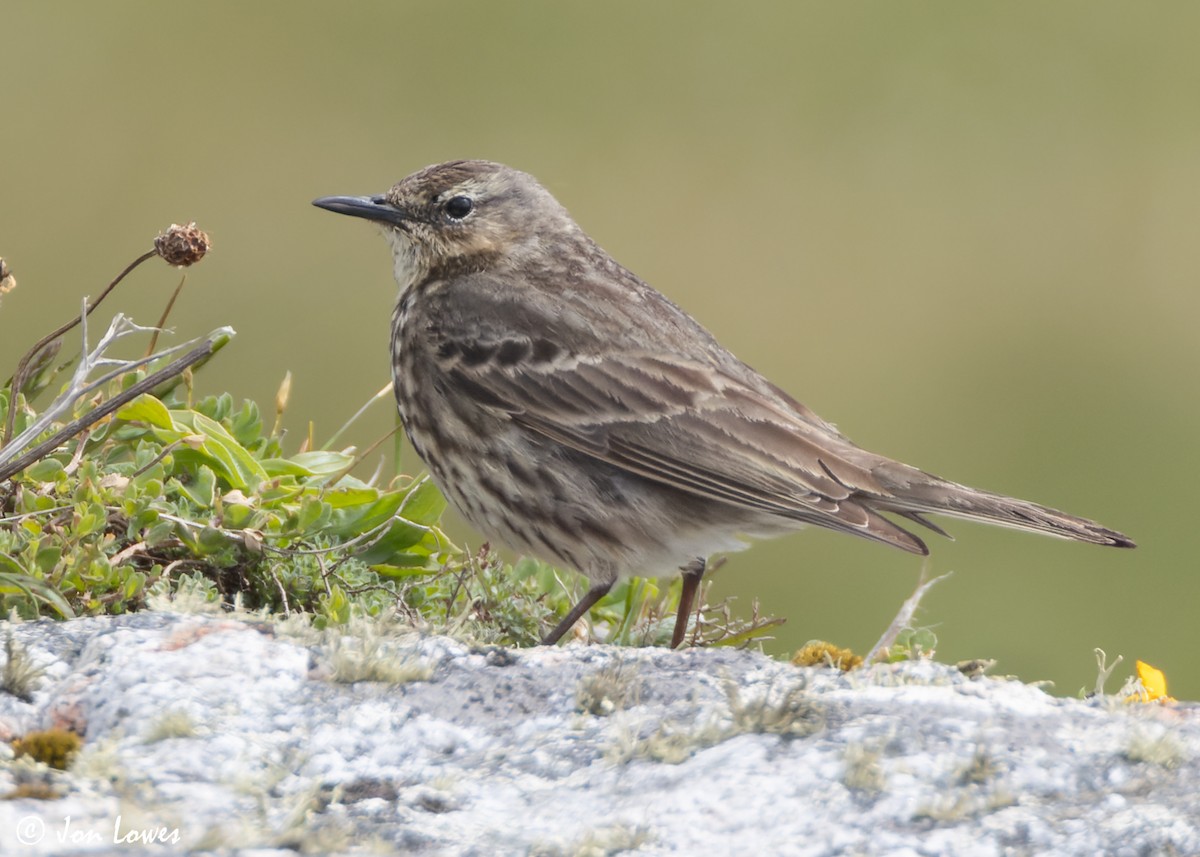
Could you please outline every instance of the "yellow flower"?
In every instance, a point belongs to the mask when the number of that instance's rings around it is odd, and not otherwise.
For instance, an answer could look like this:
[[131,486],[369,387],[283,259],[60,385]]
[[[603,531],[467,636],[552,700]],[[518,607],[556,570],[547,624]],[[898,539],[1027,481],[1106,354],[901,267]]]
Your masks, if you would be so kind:
[[1136,697],[1131,697],[1129,701],[1154,702],[1152,701],[1174,702],[1175,700],[1167,694],[1167,684],[1164,673],[1160,670],[1138,659],[1136,663],[1136,669],[1141,686],[1141,690]]

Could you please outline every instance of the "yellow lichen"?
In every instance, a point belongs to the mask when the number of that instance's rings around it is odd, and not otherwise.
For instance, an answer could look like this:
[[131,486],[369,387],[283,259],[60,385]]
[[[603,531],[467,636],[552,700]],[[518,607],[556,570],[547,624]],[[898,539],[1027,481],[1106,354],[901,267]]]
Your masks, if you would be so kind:
[[63,770],[67,768],[82,745],[82,740],[76,733],[60,728],[53,728],[47,730],[32,732],[12,742],[15,757],[27,756],[52,768]]
[[840,647],[824,641],[814,641],[808,643],[796,652],[791,661],[793,665],[804,667],[811,666],[823,666],[832,667],[845,671],[851,670],[861,665],[863,661],[862,657],[855,654],[852,650]]

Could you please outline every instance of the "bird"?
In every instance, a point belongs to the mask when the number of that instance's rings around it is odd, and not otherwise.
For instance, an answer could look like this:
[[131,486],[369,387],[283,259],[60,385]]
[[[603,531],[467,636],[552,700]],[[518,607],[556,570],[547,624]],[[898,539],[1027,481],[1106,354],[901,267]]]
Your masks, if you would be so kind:
[[607,254],[531,174],[486,160],[457,160],[425,167],[376,196],[326,196],[313,201],[318,208],[374,222],[390,247],[399,294],[391,319],[391,371],[399,415],[411,445],[451,504],[478,532],[519,552],[585,574],[591,587],[541,642],[553,646],[621,579],[630,575],[662,577],[682,573],[683,584],[670,647],[680,647],[709,557],[808,526],[825,527],[923,556],[930,552],[915,526],[946,536],[931,514],[962,518],[1100,545],[1133,548],[1130,537],[1095,522],[1025,500],[963,486],[865,449],[731,353],[701,323]]

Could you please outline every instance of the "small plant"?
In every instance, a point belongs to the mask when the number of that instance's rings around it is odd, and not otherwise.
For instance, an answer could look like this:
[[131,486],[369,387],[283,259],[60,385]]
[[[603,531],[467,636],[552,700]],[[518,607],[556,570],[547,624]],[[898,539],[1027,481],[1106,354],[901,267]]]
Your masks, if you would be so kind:
[[144,743],[151,744],[166,740],[182,738],[191,738],[199,734],[197,724],[188,712],[178,709],[173,709],[165,712],[156,719],[148,728],[143,736]]
[[931,659],[935,652],[937,644],[936,634],[929,628],[906,628],[897,635],[892,645],[881,651],[881,659],[888,664],[908,660]]
[[12,742],[15,758],[26,756],[57,770],[66,770],[82,746],[82,739],[76,734],[65,729],[53,728],[47,730],[28,733]]
[[[1125,659],[1119,654],[1110,665],[1107,661],[1107,653],[1098,647],[1093,650],[1096,659],[1098,675],[1092,693],[1086,695],[1103,697],[1105,685],[1115,670]],[[1081,688],[1080,697],[1085,697],[1084,692]]]
[[701,722],[665,721],[659,724],[652,733],[643,738],[633,734],[625,735],[606,755],[606,759],[615,764],[620,764],[636,759],[645,759],[673,765],[686,761],[698,752],[718,744],[736,734],[714,717],[710,717]]
[[972,785],[983,785],[992,781],[1001,772],[1001,767],[986,750],[981,747],[976,751],[971,761],[960,769],[956,778],[958,784],[963,786]]
[[825,709],[809,695],[807,679],[802,676],[797,680],[790,681],[778,690],[774,684],[770,685],[757,697],[748,700],[743,697],[736,683],[729,679],[723,683],[733,721],[733,734],[753,733],[772,734],[793,738],[806,737],[824,729],[826,722]]
[[576,705],[578,710],[596,716],[606,716],[623,709],[632,702],[636,701],[638,690],[636,668],[627,665],[618,659],[602,668],[587,674],[580,679],[576,689]]
[[34,701],[32,695],[44,673],[44,671],[33,662],[28,653],[15,639],[10,631],[5,637],[5,652],[6,658],[3,671],[0,675],[0,689],[27,703]]
[[375,682],[398,684],[428,680],[433,674],[432,666],[402,644],[386,627],[390,624],[386,617],[378,619],[354,619],[344,627],[326,629],[324,633],[326,641],[321,648],[323,659],[333,680],[340,683]]
[[888,662],[932,656],[937,639],[929,629],[913,630],[913,619],[921,601],[931,588],[949,577],[949,573],[927,580],[923,570],[921,580],[911,596],[901,606],[888,628],[864,658],[865,663]]
[[1122,755],[1131,762],[1147,763],[1169,769],[1174,769],[1189,761],[1190,757],[1186,747],[1177,736],[1165,727],[1148,727],[1138,728],[1129,739]]
[[844,766],[843,783],[851,790],[867,793],[877,793],[883,790],[886,780],[881,763],[882,753],[879,749],[862,744],[850,744],[845,750],[843,757]]

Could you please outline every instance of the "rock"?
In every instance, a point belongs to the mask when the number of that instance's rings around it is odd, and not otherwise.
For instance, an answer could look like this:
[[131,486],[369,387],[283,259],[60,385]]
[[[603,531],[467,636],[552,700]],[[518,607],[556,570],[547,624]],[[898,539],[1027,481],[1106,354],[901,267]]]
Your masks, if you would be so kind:
[[[525,650],[483,649],[381,625],[358,625],[342,635],[321,634],[299,623],[148,612],[126,617],[0,625],[0,641],[11,635],[18,666],[34,671],[28,701],[0,691],[0,733],[6,740],[53,727],[75,730],[85,741],[69,770],[61,773],[0,748],[0,853],[6,854],[123,854],[142,842],[155,854],[402,853],[441,855],[761,854],[778,855],[1200,854],[1199,710],[1193,704],[1127,704],[1111,697],[1082,701],[1056,698],[1014,681],[966,677],[952,667],[924,660],[846,673],[787,665],[750,652],[568,646]],[[53,799],[21,797],[40,789]]]

